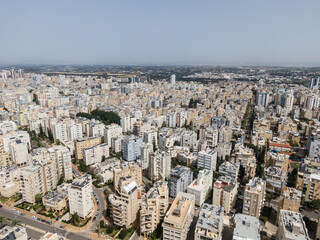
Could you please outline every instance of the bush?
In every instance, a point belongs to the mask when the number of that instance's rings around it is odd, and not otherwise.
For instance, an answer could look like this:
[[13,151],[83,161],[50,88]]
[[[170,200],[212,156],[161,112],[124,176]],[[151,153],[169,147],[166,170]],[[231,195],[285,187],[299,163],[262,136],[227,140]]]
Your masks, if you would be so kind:
[[102,228],[106,225],[105,224],[103,220],[102,219],[99,224],[101,229]]

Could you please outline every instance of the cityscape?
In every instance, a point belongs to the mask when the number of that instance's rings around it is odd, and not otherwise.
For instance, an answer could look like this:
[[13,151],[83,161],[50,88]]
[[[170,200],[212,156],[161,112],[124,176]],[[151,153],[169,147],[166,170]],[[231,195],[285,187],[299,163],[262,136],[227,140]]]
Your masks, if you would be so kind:
[[[284,3],[250,3],[246,0],[240,6],[238,2],[192,1],[181,3],[141,1],[124,3],[80,0],[49,2],[30,1],[4,2],[0,24],[4,33],[0,40],[0,239],[7,240],[117,240],[320,240],[320,49],[318,45],[320,36],[316,30],[320,4],[313,1],[309,4],[292,0],[292,5]],[[299,32],[308,33],[305,39],[295,38]],[[283,14],[288,21],[272,22]],[[236,6],[226,15],[230,2]],[[236,39],[230,40],[232,30]],[[265,22],[264,15],[272,18]]]

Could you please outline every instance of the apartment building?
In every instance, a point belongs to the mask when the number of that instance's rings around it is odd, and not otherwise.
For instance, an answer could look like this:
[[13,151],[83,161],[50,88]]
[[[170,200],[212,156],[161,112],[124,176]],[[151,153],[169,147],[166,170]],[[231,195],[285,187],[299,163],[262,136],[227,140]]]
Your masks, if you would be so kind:
[[285,210],[280,210],[279,223],[277,237],[282,240],[310,240],[306,226],[302,215],[300,214],[302,213]]
[[141,155],[140,159],[143,171],[144,170],[149,169],[149,165],[151,156],[150,156],[153,151],[153,145],[150,143],[144,143],[141,147]]
[[113,183],[115,190],[119,185],[119,183],[121,179],[126,179],[131,178],[133,182],[134,180],[138,186],[141,186],[142,184],[142,171],[141,166],[137,163],[124,163],[126,164],[122,164],[119,168],[114,168],[113,173]]
[[260,178],[256,177],[248,181],[250,182],[246,184],[244,195],[243,204],[243,213],[252,216],[259,218],[261,210],[264,204],[265,199],[265,195],[266,183]]
[[155,151],[157,152],[151,154],[150,156],[149,175],[151,180],[154,181],[159,180],[163,180],[163,181],[169,178],[171,167],[171,155],[165,151]]
[[77,123],[73,120],[69,119],[58,120],[53,118],[50,122],[51,130],[55,141],[60,140],[61,142],[65,142],[72,141],[83,138],[82,125],[81,123]]
[[224,211],[228,214],[233,208],[235,206],[238,188],[238,184],[235,179],[231,177],[226,175],[227,176],[220,176],[215,182],[213,186],[213,194],[212,205],[216,206],[220,206],[223,207]]
[[200,206],[204,203],[210,192],[212,188],[212,180],[213,182],[212,175],[212,171],[211,171],[204,169],[199,171],[198,178],[194,180],[193,181],[188,187],[187,190],[187,192],[194,195],[195,197],[195,205]]
[[278,206],[277,217],[276,221],[278,224],[280,212],[281,209],[292,211],[295,212],[299,212],[300,204],[301,200],[302,192],[294,188],[284,187],[283,188],[281,193],[280,200]]
[[189,149],[193,149],[193,148],[195,145],[197,141],[197,133],[193,131],[187,131],[183,133],[181,139],[181,146],[191,148]]
[[287,179],[287,174],[282,169],[274,167],[269,167],[264,169],[264,177],[266,181],[266,189],[271,192],[282,189],[285,185],[286,187]]
[[98,136],[100,137],[85,138],[81,139],[77,139],[75,142],[75,155],[77,159],[83,159],[83,149],[95,146],[101,144],[103,140],[103,137],[102,137]]
[[296,187],[298,190],[302,191],[302,197],[304,197],[305,201],[311,201],[315,199],[320,199],[320,171],[314,168],[309,168],[307,167],[306,169],[302,169],[302,170],[298,172]]
[[238,163],[233,163],[229,161],[224,161],[219,167],[219,173],[221,173],[227,176],[229,176],[235,179],[235,181],[238,177],[240,168],[240,164]]
[[141,205],[140,214],[140,232],[143,237],[146,238],[155,230],[160,221],[164,219],[169,203],[169,194],[167,182],[158,181],[154,185],[147,193]]
[[22,196],[23,201],[31,203],[35,203],[35,195],[37,194],[41,194],[45,193],[45,186],[43,176],[44,176],[43,169],[40,165],[33,165],[22,168],[20,171],[21,190]]
[[71,185],[72,186],[68,189],[69,207],[69,211],[71,215],[77,213],[79,217],[83,218],[90,217],[88,216],[92,213],[94,206],[94,205],[92,197],[92,180],[91,175],[85,174],[78,179],[74,179]]
[[216,171],[217,159],[217,152],[209,148],[206,148],[208,149],[199,152],[198,155],[197,169],[201,168],[206,169],[212,171]]
[[4,167],[10,164],[11,162],[10,156],[8,152],[5,151],[3,145],[0,145],[0,167]]
[[178,165],[173,169],[171,169],[170,174],[168,181],[169,191],[169,196],[172,197],[176,197],[179,192],[186,192],[188,187],[191,183],[193,179],[193,173],[190,168],[183,166]]
[[183,240],[187,239],[187,235],[191,224],[193,220],[194,212],[194,208],[195,202],[194,195],[186,193],[179,192],[176,197],[170,208],[167,212],[165,216],[164,221],[162,225],[163,229],[163,240]]
[[106,125],[104,132],[104,142],[111,146],[112,142],[110,141],[114,138],[117,138],[121,136],[122,136],[122,129],[120,125],[116,124],[111,124],[107,126]]
[[[30,150],[31,149],[30,138],[29,134],[25,131],[16,131],[2,136],[2,143],[5,151],[8,152],[9,152],[9,144],[12,142],[19,141],[27,146],[28,150]],[[1,138],[0,140],[1,142]]]
[[138,216],[139,207],[138,196],[138,186],[136,182],[129,179],[125,179],[119,182],[119,186],[116,189],[116,193],[109,196],[109,199],[111,207],[111,215],[114,224],[120,227],[126,226],[128,228],[135,222]]
[[101,163],[102,159],[103,156],[107,158],[109,157],[109,145],[105,143],[83,149],[83,160],[86,166],[98,163]]
[[122,142],[122,145],[123,159],[129,162],[132,161],[134,161],[140,159],[141,151],[141,147],[143,143],[142,139],[139,138],[133,135],[129,135],[131,136],[125,136]]
[[223,222],[223,214],[224,212],[222,207],[215,206],[205,203],[201,208],[198,220],[196,226],[195,231],[195,235],[194,239],[197,240],[204,240],[202,239],[211,240],[221,240],[222,238]]
[[235,226],[233,236],[233,240],[261,240],[260,233],[261,228],[259,219],[257,217],[251,216],[244,214],[236,214],[234,218]]
[[71,154],[68,148],[60,145],[61,146],[53,146],[53,147],[48,149],[47,151],[49,152],[53,152],[54,150],[55,159],[57,167],[58,173],[58,177],[61,177],[63,174],[65,180],[72,180],[72,169]]
[[28,240],[28,236],[27,233],[26,228],[20,226],[16,226],[12,227],[7,225],[0,229],[0,239],[7,240]]
[[158,134],[156,130],[150,130],[143,133],[143,141],[144,143],[148,143],[154,145],[156,146],[154,147],[158,147]]
[[20,140],[18,140],[10,142],[9,147],[9,152],[12,162],[16,164],[18,167],[22,167],[27,165],[28,163],[28,149],[27,145]]

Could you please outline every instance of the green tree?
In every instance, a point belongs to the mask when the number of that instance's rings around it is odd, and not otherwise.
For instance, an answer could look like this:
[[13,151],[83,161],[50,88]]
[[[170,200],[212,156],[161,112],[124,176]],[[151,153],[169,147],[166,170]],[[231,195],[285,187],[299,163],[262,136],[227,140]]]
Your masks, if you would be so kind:
[[13,218],[15,219],[12,219],[10,226],[15,227],[13,226],[19,225],[23,222],[19,219],[17,218]]
[[295,167],[289,174],[288,172],[288,177],[287,186],[290,187],[296,187],[296,183],[297,179],[298,171]]
[[114,226],[112,224],[108,224],[106,230],[107,233],[110,234],[114,231]]
[[100,228],[104,228],[105,227],[105,223],[102,219],[99,223]]
[[1,227],[6,219],[6,217],[0,215],[0,227]]
[[126,229],[122,229],[119,234],[120,235],[118,235],[120,239],[124,239],[126,237],[127,233]]
[[101,160],[103,163],[106,159],[105,155],[103,155]]
[[45,136],[43,129],[42,124],[40,124],[39,135],[40,138],[44,138]]
[[36,203],[37,203],[41,204],[42,202],[42,194],[39,193],[35,195],[35,199]]
[[50,128],[48,130],[48,134],[49,142],[50,140],[53,144],[54,140],[53,134]]

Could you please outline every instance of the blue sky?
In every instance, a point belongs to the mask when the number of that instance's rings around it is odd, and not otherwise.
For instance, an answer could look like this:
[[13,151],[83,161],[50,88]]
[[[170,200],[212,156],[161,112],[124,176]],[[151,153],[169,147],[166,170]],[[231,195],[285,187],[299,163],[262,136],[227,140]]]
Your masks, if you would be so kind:
[[301,66],[320,65],[320,0],[314,0],[269,0],[265,1],[261,0],[151,0],[53,0],[26,0],[2,0],[0,4],[0,64],[13,64],[17,63],[36,64],[216,64],[229,65],[294,65]]

